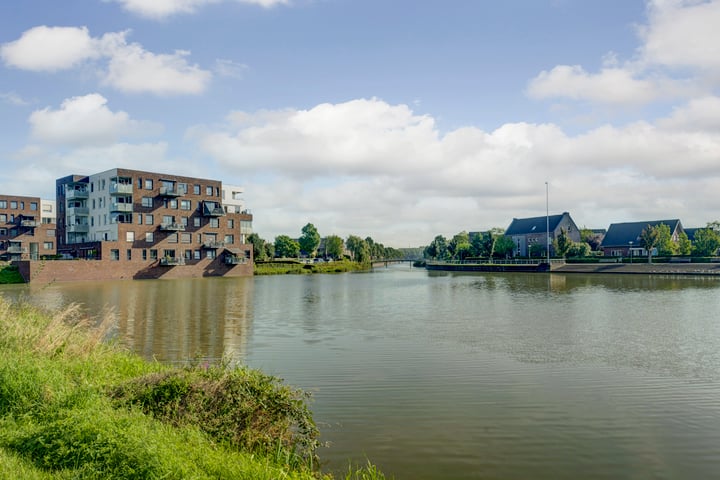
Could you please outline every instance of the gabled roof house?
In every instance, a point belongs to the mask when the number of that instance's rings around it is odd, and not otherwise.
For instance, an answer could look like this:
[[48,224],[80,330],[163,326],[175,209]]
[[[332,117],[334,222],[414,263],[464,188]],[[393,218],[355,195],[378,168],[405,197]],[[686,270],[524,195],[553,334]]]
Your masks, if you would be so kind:
[[561,229],[565,230],[569,238],[574,242],[580,242],[580,231],[568,212],[561,213],[563,214],[519,219],[515,217],[505,232],[505,237],[510,237],[516,246],[515,251],[515,256],[528,256],[529,249],[534,245],[540,245],[544,253],[549,229],[550,252],[553,254],[552,243],[559,233]]
[[632,251],[632,256],[642,256],[647,255],[647,251],[641,246],[640,237],[642,231],[649,226],[654,227],[661,224],[667,225],[670,229],[672,239],[677,242],[680,234],[684,231],[681,223],[679,219],[670,219],[666,220],[659,220],[635,222],[615,223],[610,225],[601,245],[604,255],[609,256],[630,256]]

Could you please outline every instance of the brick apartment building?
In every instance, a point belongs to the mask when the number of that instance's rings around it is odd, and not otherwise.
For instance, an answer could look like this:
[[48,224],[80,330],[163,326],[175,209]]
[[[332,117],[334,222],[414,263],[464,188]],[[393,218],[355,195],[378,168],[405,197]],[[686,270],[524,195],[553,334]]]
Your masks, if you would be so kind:
[[38,197],[0,195],[0,259],[9,261],[30,260],[37,260],[56,255],[55,209],[55,201],[42,200]]
[[[65,258],[100,260],[86,270],[96,270],[99,263],[109,269],[108,278],[142,278],[252,275],[252,248],[245,239],[252,231],[252,216],[244,207],[239,187],[222,186],[221,181],[116,168],[88,176],[71,175],[56,180],[57,218],[57,252]],[[73,265],[71,274],[85,280],[88,276]]]

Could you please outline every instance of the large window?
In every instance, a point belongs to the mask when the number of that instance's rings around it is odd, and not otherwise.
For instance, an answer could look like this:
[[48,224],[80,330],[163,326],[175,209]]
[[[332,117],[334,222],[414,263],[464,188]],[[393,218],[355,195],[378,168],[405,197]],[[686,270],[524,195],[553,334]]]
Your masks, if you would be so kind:
[[201,218],[199,217],[194,217],[193,219],[193,223],[194,227],[200,227],[201,225]]
[[142,197],[142,207],[151,208],[153,207],[153,197]]
[[36,202],[31,202],[30,205],[30,210],[34,211],[38,210],[38,203]]
[[151,179],[145,179],[145,189],[150,190],[154,189],[153,188],[153,180]]
[[110,256],[111,260],[115,261],[119,261],[119,249],[111,249],[110,252]]
[[214,190],[212,186],[206,186],[206,195],[209,196],[213,196],[213,194]]
[[226,234],[224,238],[224,243],[227,244],[233,244],[234,242],[234,235],[230,234]]
[[219,228],[219,219],[217,218],[210,218],[209,220],[209,224],[211,228]]
[[189,200],[181,200],[180,204],[180,208],[183,210],[191,210],[191,201]]
[[126,242],[134,242],[135,240],[135,235],[134,231],[127,231],[126,234]]
[[197,184],[193,185],[193,193],[197,195],[199,195],[201,191],[201,186]]
[[147,243],[151,243],[154,242],[154,233],[152,232],[146,232],[145,236],[145,240]]
[[192,238],[192,234],[190,233],[182,233],[181,236],[181,243],[191,243]]
[[145,217],[145,224],[148,225],[153,225],[154,223],[154,215],[152,214],[146,214]]
[[47,250],[52,250],[54,245],[53,242],[44,242],[43,245],[44,249]]
[[153,260],[157,260],[158,258],[158,250],[156,249],[150,249],[150,259]]
[[10,208],[12,209],[16,209],[18,208],[18,204],[17,201],[10,201]]
[[7,201],[5,200],[0,200],[0,208],[7,208]]

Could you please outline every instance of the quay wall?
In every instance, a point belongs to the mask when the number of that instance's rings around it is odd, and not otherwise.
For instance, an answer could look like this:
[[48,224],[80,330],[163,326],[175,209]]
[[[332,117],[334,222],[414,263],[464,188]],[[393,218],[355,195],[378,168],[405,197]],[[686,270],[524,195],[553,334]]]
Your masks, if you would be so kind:
[[224,276],[229,277],[253,275],[253,266],[252,262],[236,265],[228,265],[220,258],[205,259],[184,265],[170,266],[161,266],[158,261],[148,262],[121,262],[109,260],[26,260],[14,262],[23,278],[28,283],[46,284],[55,282],[78,281],[95,281],[129,279],[155,279],[192,278],[212,276]]

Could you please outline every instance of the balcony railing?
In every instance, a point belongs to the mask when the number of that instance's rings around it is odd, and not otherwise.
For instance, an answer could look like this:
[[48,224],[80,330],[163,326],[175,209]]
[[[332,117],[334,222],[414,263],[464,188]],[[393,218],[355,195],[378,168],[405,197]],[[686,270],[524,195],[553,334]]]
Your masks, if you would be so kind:
[[85,224],[73,224],[67,226],[67,232],[70,233],[88,233],[89,231],[89,225]]
[[215,217],[224,216],[225,214],[224,210],[221,204],[214,202],[203,202],[203,216]]
[[185,226],[181,224],[175,223],[164,223],[159,226],[161,231],[169,231],[173,232],[178,231],[185,231]]
[[179,197],[184,195],[186,193],[181,189],[175,187],[165,186],[161,186],[159,190],[159,195],[167,197]]
[[133,211],[133,207],[132,203],[123,203],[113,202],[110,206],[110,211],[113,212],[125,212],[123,213],[131,212]]
[[182,257],[165,257],[160,259],[160,265],[165,266],[176,266],[185,265],[185,259]]
[[225,264],[232,265],[246,264],[247,262],[247,258],[235,255],[226,255],[225,258]]
[[89,197],[89,192],[86,190],[81,190],[71,189],[73,190],[68,190],[66,193],[66,199],[70,200],[77,199],[88,199]]
[[127,195],[133,193],[133,184],[111,184],[109,191],[110,195]]
[[27,248],[22,246],[10,245],[7,249],[7,253],[14,254],[18,254],[27,253]]
[[203,243],[202,247],[206,249],[216,249],[223,248],[224,246],[224,242],[214,241],[208,241]]
[[38,227],[39,223],[38,221],[34,220],[20,220],[20,226],[23,227],[30,228],[34,228]]
[[89,208],[87,207],[69,207],[67,210],[67,215],[70,216],[76,215],[79,216],[85,216],[89,215]]

